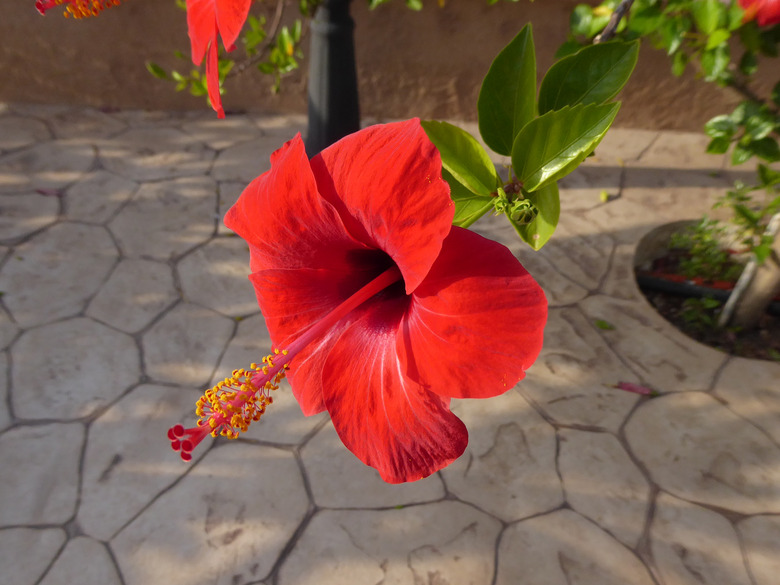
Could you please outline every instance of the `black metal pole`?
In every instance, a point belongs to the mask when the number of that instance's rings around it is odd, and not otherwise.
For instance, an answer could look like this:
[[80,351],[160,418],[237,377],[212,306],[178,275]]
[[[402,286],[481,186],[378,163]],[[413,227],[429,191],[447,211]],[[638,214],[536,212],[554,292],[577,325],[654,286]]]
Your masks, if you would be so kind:
[[334,142],[360,129],[360,120],[353,31],[354,23],[350,15],[350,0],[322,0],[311,23],[311,35],[308,89],[308,129],[305,141],[307,154],[311,157]]

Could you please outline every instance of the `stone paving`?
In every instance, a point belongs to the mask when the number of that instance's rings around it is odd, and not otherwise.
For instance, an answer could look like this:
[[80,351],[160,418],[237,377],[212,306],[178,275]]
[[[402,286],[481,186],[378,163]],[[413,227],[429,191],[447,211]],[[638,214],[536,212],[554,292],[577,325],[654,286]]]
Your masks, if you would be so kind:
[[[304,418],[285,387],[267,416],[237,442],[212,441],[187,465],[170,449],[165,434],[171,423],[193,421],[192,407],[200,391],[227,372],[263,356],[270,343],[248,279],[247,247],[220,225],[219,218],[247,182],[268,168],[269,153],[305,126],[302,116],[237,116],[219,122],[211,112],[185,115],[6,105],[0,109],[0,339],[0,566],[4,585],[300,585],[389,584],[466,585],[777,585],[780,576],[780,364],[732,358],[691,341],[670,326],[641,299],[631,274],[638,239],[658,224],[700,216],[729,183],[720,158],[702,154],[706,138],[696,135],[613,129],[595,156],[562,184],[562,222],[552,241],[538,254],[523,246],[503,222],[485,218],[476,229],[509,245],[546,289],[551,307],[544,352],[518,388],[494,400],[458,402],[452,407],[470,429],[470,445],[461,459],[423,482],[389,486],[342,447],[326,415]],[[656,388],[662,396],[651,399],[613,389],[621,380]]]

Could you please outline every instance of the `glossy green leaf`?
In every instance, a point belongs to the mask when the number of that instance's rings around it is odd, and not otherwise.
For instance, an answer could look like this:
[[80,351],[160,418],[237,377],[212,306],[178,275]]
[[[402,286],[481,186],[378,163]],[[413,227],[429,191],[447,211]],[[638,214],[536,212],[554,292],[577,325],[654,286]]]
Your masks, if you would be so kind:
[[541,84],[538,109],[540,114],[579,104],[598,104],[606,102],[616,96],[628,80],[637,62],[639,47],[639,42],[611,42],[585,47],[575,54],[561,59],[549,69]]
[[465,228],[469,226],[493,208],[493,197],[490,195],[478,195],[474,193],[456,179],[444,168],[441,175],[449,185],[451,193],[450,194],[456,208],[453,220],[453,225]]
[[486,144],[497,153],[505,155],[510,154],[515,136],[534,117],[536,93],[536,63],[531,24],[527,24],[518,34],[499,54],[493,62],[483,82],[478,99],[478,116],[480,133]]
[[582,104],[549,112],[529,123],[516,138],[512,152],[512,162],[515,174],[525,190],[531,192],[563,177],[579,165],[595,148],[604,136],[614,119],[620,107],[619,103],[599,105],[594,104],[586,105]]
[[731,36],[729,31],[722,29],[715,29],[709,36],[706,43],[705,48],[707,50],[713,49],[723,43],[727,42]]
[[507,217],[521,238],[535,250],[541,249],[553,234],[558,224],[560,213],[560,199],[557,183],[553,182],[533,193],[527,194],[528,198],[538,210],[538,214],[534,220],[527,224],[520,224]]
[[474,137],[464,130],[447,122],[431,121],[421,121],[422,126],[429,138],[440,152],[443,167],[456,179],[472,192],[478,195],[488,195],[496,190],[500,183],[500,179],[493,163],[487,153]]
[[166,71],[162,67],[155,63],[147,60],[146,65],[147,70],[154,76],[160,79],[164,80],[168,78]]

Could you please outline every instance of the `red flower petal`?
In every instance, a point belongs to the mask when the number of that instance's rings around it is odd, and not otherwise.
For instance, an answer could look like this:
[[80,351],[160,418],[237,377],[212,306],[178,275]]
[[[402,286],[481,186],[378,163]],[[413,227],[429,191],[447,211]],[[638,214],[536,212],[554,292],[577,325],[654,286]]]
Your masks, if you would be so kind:
[[224,118],[225,116],[221,100],[218,64],[218,49],[215,39],[209,46],[206,64],[206,74],[208,94],[212,107],[217,113],[219,118]]
[[413,291],[424,278],[437,256],[443,240],[449,232],[454,212],[448,185],[441,177],[441,163],[439,154],[423,130],[417,118],[403,122],[373,126],[346,137],[313,158],[311,164],[319,191],[338,211],[352,235],[369,246],[380,248],[392,257],[403,274],[407,293]]
[[542,347],[543,331],[547,315],[547,304],[543,291],[507,248],[470,231],[455,227],[442,245],[442,252],[426,278],[414,293],[412,302],[399,332],[398,352],[410,376],[432,391],[443,396],[462,398],[486,398],[504,393],[524,377],[524,371],[535,361]]
[[216,4],[215,8],[218,27],[225,49],[229,51],[233,49],[237,38],[247,18],[251,2],[251,0],[216,0]]
[[449,464],[462,454],[468,442],[466,426],[448,409],[449,400],[437,396],[405,376],[395,349],[396,328],[408,301],[405,296],[388,302],[372,301],[332,347],[322,374],[324,399],[336,430],[345,446],[365,463],[377,469],[387,483],[400,483],[424,478]]
[[215,45],[217,37],[217,22],[214,4],[214,0],[187,0],[187,17],[188,29],[191,45],[191,54],[192,60],[195,65],[200,65],[205,57],[209,44]]
[[[330,270],[297,269],[293,270],[266,270],[254,273],[249,277],[255,288],[259,304],[275,347],[285,349],[309,327],[338,306],[353,292],[359,289],[376,276],[373,272],[369,273],[362,271],[335,272]],[[325,361],[331,348],[351,321],[343,320],[316,342],[306,347],[296,355],[287,374],[287,378],[304,414],[308,416],[320,412],[324,409],[322,394],[322,373]]]
[[301,137],[298,135],[271,156],[272,169],[251,182],[225,217],[224,223],[250,244],[251,271],[304,268],[327,269],[342,272],[354,269],[354,263],[366,246],[354,239],[347,231],[335,209],[319,195]]

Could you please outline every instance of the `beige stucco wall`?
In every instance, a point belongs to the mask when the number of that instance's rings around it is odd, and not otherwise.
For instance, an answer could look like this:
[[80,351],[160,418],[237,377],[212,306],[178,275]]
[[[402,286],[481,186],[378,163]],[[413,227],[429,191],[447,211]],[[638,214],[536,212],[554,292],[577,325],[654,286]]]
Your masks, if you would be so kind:
[[[533,21],[539,67],[541,73],[551,64],[554,51],[565,39],[568,15],[577,0],[549,0],[502,2],[489,7],[486,0],[448,0],[444,8],[429,0],[421,13],[410,12],[399,0],[369,12],[366,0],[354,0],[352,13],[356,21],[356,40],[362,115],[382,119],[414,116],[473,120],[479,84],[493,57],[527,21]],[[163,65],[189,68],[188,64],[172,57],[174,49],[188,49],[185,16],[170,0],[126,0],[122,6],[106,11],[98,18],[78,21],[62,18],[55,10],[42,18],[34,9],[32,0],[14,0],[13,6],[6,6],[0,24],[0,101],[81,104],[110,108],[182,109],[205,108],[204,100],[173,91],[173,86],[156,80],[147,73],[143,61],[150,59]],[[681,80],[671,77],[665,55],[644,47],[637,71],[624,92],[624,106],[616,124],[633,127],[699,130],[703,122],[735,102],[733,95],[687,76]],[[305,64],[303,70],[286,78],[280,95],[271,95],[264,77],[251,72],[230,80],[223,100],[227,110],[275,110],[305,112]],[[296,2],[292,2],[288,12],[294,15]]]

